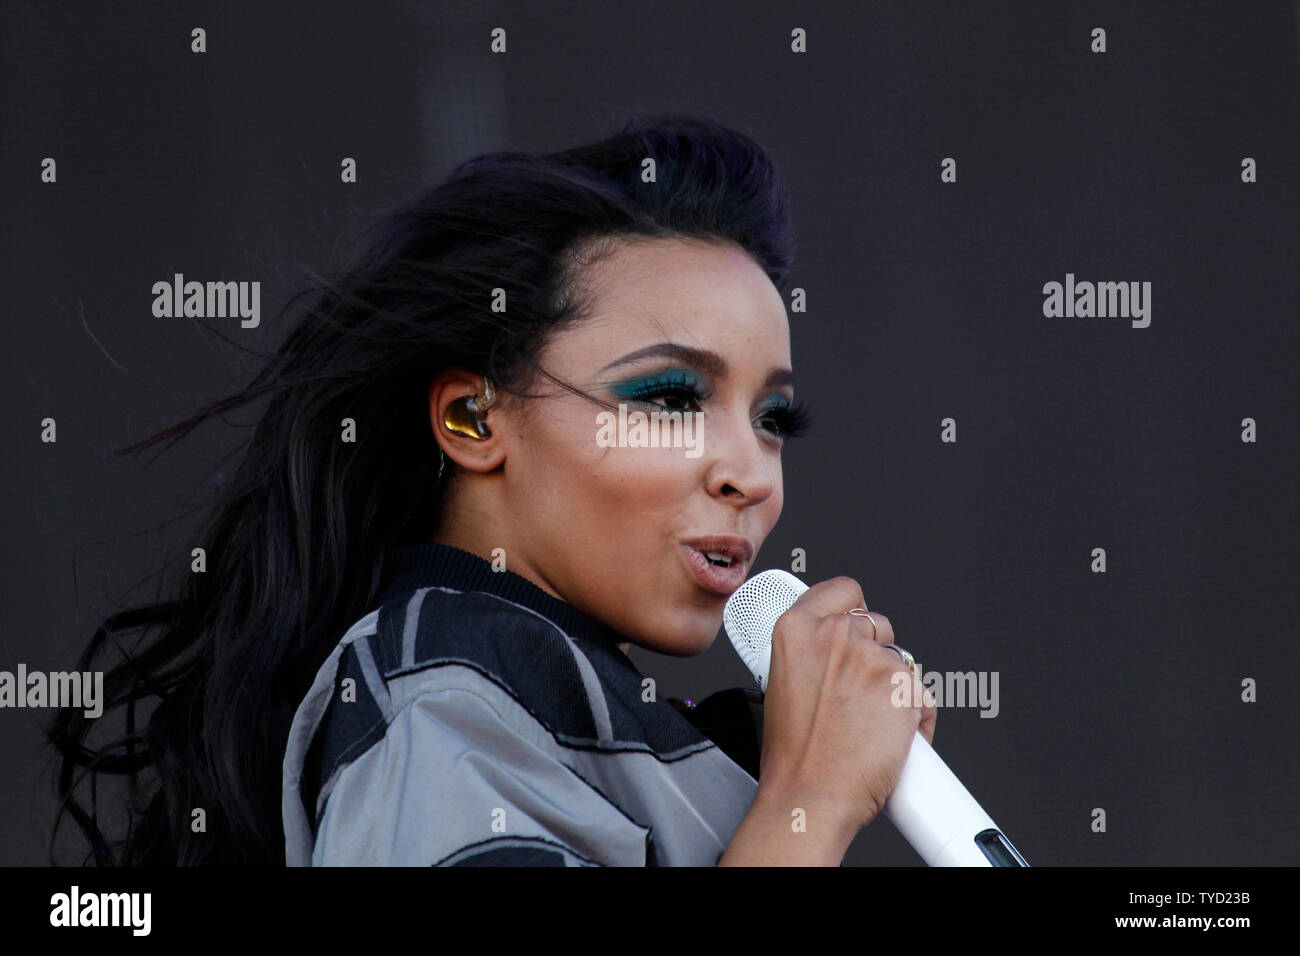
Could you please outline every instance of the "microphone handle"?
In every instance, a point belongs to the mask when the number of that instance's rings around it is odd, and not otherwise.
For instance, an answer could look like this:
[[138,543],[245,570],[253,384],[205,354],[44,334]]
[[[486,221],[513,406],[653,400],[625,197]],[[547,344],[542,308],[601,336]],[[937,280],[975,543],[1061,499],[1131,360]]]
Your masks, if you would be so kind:
[[884,807],[885,815],[929,866],[968,866],[1025,867],[1029,865],[923,736],[917,731],[898,783]]

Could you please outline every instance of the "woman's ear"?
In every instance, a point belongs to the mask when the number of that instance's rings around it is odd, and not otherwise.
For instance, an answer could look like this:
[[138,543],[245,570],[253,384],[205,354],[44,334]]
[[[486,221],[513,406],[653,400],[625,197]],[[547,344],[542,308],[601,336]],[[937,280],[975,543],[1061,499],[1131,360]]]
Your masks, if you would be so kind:
[[496,469],[505,459],[505,440],[510,430],[501,409],[501,394],[481,375],[457,369],[444,371],[430,381],[427,392],[430,423],[437,441],[446,456],[467,471],[487,472]]

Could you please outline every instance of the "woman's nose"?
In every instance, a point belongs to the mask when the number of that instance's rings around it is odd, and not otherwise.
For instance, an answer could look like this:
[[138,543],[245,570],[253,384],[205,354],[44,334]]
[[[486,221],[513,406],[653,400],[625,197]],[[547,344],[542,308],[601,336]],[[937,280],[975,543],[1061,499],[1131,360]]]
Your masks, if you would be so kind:
[[708,464],[707,483],[711,495],[732,498],[741,497],[751,504],[761,502],[773,493],[779,479],[779,451],[761,436],[747,417],[729,416],[723,423],[716,418],[702,422],[703,458]]

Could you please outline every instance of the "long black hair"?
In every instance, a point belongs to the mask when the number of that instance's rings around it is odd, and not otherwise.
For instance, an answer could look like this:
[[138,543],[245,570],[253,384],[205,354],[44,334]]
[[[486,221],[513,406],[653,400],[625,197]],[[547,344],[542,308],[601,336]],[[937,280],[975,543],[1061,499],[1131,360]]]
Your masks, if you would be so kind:
[[[584,317],[581,271],[616,237],[687,237],[736,243],[753,257],[784,296],[794,252],[785,196],[769,157],[751,138],[706,118],[673,115],[630,119],[619,134],[547,156],[503,151],[474,157],[377,224],[352,267],[330,279],[318,277],[283,310],[310,302],[285,340],[247,387],[116,453],[131,454],[165,441],[164,451],[204,421],[259,400],[267,402],[235,472],[217,491],[195,544],[207,551],[206,571],[191,574],[187,559],[174,597],[107,616],[80,657],[79,670],[95,670],[113,650],[121,662],[105,672],[104,710],[124,717],[123,734],[97,747],[87,740],[95,722],[72,708],[61,709],[45,731],[59,755],[56,785],[61,805],[51,834],[50,857],[65,816],[71,816],[91,845],[88,859],[102,865],[284,864],[280,772],[291,720],[317,670],[348,626],[371,608],[389,549],[432,539],[446,478],[438,483],[440,450],[430,428],[427,387],[445,369],[489,376],[499,391],[518,394],[541,375],[575,392],[539,366],[536,357],[558,329]],[[125,835],[112,841],[101,830],[96,794],[101,774],[122,775],[129,784]],[[355,421],[355,442],[339,441],[344,418]],[[198,807],[206,817],[205,833],[190,831]],[[507,310],[490,308],[497,288],[505,290]],[[87,786],[93,794],[89,810],[77,798]],[[642,174],[653,159],[654,181]]]

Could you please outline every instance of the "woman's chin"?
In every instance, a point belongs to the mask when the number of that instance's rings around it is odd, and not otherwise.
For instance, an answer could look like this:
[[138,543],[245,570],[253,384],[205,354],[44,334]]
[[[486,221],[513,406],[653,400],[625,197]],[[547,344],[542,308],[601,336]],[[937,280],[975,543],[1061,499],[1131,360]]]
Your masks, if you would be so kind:
[[642,644],[646,648],[666,655],[680,657],[692,657],[700,655],[709,649],[717,637],[722,622],[719,614],[702,621],[697,611],[676,627],[665,626],[664,630],[654,635],[654,645]]

